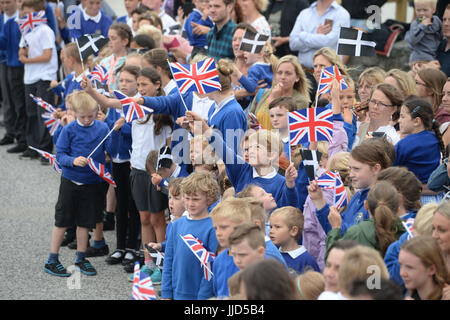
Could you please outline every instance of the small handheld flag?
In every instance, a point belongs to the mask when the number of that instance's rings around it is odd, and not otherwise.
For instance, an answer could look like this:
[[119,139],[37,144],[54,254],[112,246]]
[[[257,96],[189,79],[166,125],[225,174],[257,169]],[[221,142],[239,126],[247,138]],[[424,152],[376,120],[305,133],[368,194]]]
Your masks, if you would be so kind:
[[18,19],[17,22],[19,25],[20,30],[23,36],[27,34],[37,27],[43,24],[47,24],[47,20],[44,9],[43,11],[29,13],[21,18]]
[[402,221],[402,223],[405,229],[408,233],[408,239],[412,238],[414,236],[412,232],[414,228],[414,219],[410,218],[405,221]]
[[101,35],[95,34],[86,34],[76,39],[76,41],[80,55],[82,61],[85,61],[91,54],[97,55],[102,48],[107,44],[109,40]]
[[44,120],[44,122],[48,130],[50,135],[53,136],[56,130],[60,125],[60,120],[55,118],[52,113],[44,112],[41,116]]
[[303,161],[302,159],[303,163],[307,175],[310,180],[315,178],[316,177],[319,166],[319,162],[322,154],[319,151],[315,150],[301,149],[300,151]]
[[202,242],[191,234],[187,234],[184,236],[180,235],[180,236],[184,242],[199,260],[203,269],[205,279],[209,281],[212,278],[213,274],[211,270],[211,263],[215,258],[215,254],[209,251],[204,247]]
[[268,39],[269,39],[269,35],[259,34],[261,33],[255,33],[247,29],[246,30],[243,36],[240,44],[239,49],[240,50],[252,53],[260,53],[266,44]]
[[60,168],[59,164],[56,159],[55,155],[49,153],[39,149],[29,146],[29,148],[37,152],[43,156],[44,158],[48,159],[50,164],[54,170],[58,173],[62,173],[61,166]]
[[221,90],[221,85],[220,85],[218,72],[215,63],[214,58],[209,58],[194,64],[169,63],[173,77],[177,84],[180,94],[183,94],[194,91],[203,94]]
[[108,80],[109,75],[106,68],[98,64],[97,63],[91,72],[92,80],[97,80],[103,84],[105,84]]
[[370,34],[369,34],[357,29],[341,27],[338,41],[338,45],[337,54],[341,55],[356,56],[376,56],[376,42],[372,41]]
[[140,270],[140,265],[138,261],[135,262],[134,273],[132,291],[132,300],[157,300],[156,296],[150,275]]
[[317,182],[319,187],[330,190],[334,190],[334,201],[333,205],[338,209],[347,205],[348,201],[348,197],[347,192],[340,176],[338,172],[330,172],[328,171],[318,178]]
[[250,112],[248,113],[249,121],[250,128],[256,130],[263,129],[263,127],[259,122],[257,118],[253,113]]
[[325,108],[307,108],[297,111],[289,112],[289,123],[290,145],[297,145],[304,142],[327,141],[332,142],[333,122],[332,120],[333,114],[332,110]]
[[88,160],[88,164],[91,169],[98,175],[107,182],[114,187],[116,187],[116,184],[108,170],[105,167],[102,163],[97,162],[91,158],[89,156]]
[[38,106],[40,106],[46,110],[47,112],[52,113],[56,111],[55,107],[50,104],[42,99],[42,98],[34,96],[34,95],[30,93],[30,96]]
[[340,86],[340,90],[342,91],[348,88],[348,86],[343,77],[339,69],[336,65],[322,69],[320,80],[319,82],[317,92],[317,96],[331,91],[331,84],[334,79],[338,81]]
[[145,243],[145,247],[150,255],[153,261],[157,267],[162,268],[163,266],[164,261],[164,257],[162,253],[159,251],[155,249],[154,249],[146,244]]
[[144,117],[149,113],[153,113],[153,109],[137,104],[134,100],[128,97],[119,91],[114,90],[114,94],[121,103],[123,108],[123,112],[125,116],[125,120],[128,122],[131,122],[136,119],[140,119]]

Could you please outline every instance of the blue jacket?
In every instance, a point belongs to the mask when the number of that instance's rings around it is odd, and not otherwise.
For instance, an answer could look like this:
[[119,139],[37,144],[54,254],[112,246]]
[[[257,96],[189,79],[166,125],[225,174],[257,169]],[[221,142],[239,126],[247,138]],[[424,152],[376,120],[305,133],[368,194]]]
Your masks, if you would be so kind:
[[266,84],[269,89],[272,85],[273,73],[270,64],[266,63],[254,63],[248,70],[248,77],[242,75],[239,81],[246,90],[251,93],[255,93],[257,89],[258,85],[258,81],[263,80]]
[[[341,230],[341,234],[345,234],[348,228],[370,218],[368,211],[364,208],[364,202],[367,198],[367,195],[370,189],[366,188],[357,192],[352,198],[349,204],[346,209],[341,215],[342,219]],[[330,224],[328,220],[329,210],[329,205],[327,204],[321,209],[316,211],[317,217],[325,232],[328,233],[332,229]]]
[[15,21],[15,19],[11,18],[1,27],[0,38],[0,50],[4,50],[5,58],[2,58],[2,60],[6,58],[6,62],[7,66],[14,67],[23,67],[23,64],[19,61],[18,56],[19,48],[19,44],[21,37],[21,33],[18,25]]
[[384,257],[384,261],[388,270],[390,277],[390,279],[394,281],[403,287],[404,287],[404,282],[400,275],[400,268],[398,260],[400,249],[403,243],[406,242],[409,238],[408,232],[405,232],[398,240],[392,243],[388,248],[386,252]]
[[[126,121],[119,131],[119,133],[112,138],[112,142],[115,146],[116,153],[110,154],[111,158],[116,158],[117,156],[122,160],[130,160],[130,155],[132,142],[131,129],[131,124]],[[108,126],[110,130],[113,128],[115,123],[121,116],[115,109],[110,108],[106,117],[105,122]]]
[[[73,165],[73,161],[76,157],[81,156],[87,157],[109,132],[108,126],[104,123],[94,119],[94,124],[90,126],[86,127],[79,125],[77,121],[71,122],[62,129],[56,144],[56,158],[61,166],[63,177],[73,181],[85,184],[93,184],[102,182],[103,180],[87,166],[83,167],[78,167]],[[113,136],[119,134],[115,130],[97,151],[92,155],[92,159],[100,163],[105,164],[105,151],[111,154],[111,140]]]
[[213,291],[212,280],[209,281],[205,279],[203,269],[198,259],[180,237],[189,234],[191,234],[202,242],[204,247],[209,251],[216,252],[218,244],[213,226],[212,219],[209,217],[199,220],[192,220],[184,216],[174,222],[166,244],[165,253],[164,266],[162,276],[161,297],[177,300],[201,300],[209,298],[213,295]]
[[200,25],[206,26],[212,28],[214,25],[212,21],[208,16],[206,20],[202,20],[202,13],[198,9],[194,9],[189,15],[186,19],[184,25],[184,29],[186,32],[186,36],[189,42],[192,47],[203,47],[207,46],[206,35],[198,35],[193,33],[193,28],[190,22],[194,22]]
[[425,130],[421,132],[409,135],[402,139],[395,145],[396,159],[393,164],[393,166],[404,166],[408,168],[408,170],[412,171],[422,183],[427,183],[428,179],[433,171],[439,166],[441,157],[439,143],[434,132]]

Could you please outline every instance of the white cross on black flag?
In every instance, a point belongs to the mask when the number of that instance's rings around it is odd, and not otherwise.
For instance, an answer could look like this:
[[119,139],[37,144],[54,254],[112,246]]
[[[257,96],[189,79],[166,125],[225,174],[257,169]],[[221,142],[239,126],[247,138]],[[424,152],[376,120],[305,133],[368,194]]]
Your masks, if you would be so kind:
[[84,62],[91,54],[97,55],[100,50],[107,44],[109,40],[101,35],[93,34],[86,34],[77,39],[77,43],[81,58]]
[[315,178],[317,174],[321,157],[322,154],[318,151],[314,150],[301,149],[300,151],[303,160],[303,164],[308,177],[311,180]]
[[251,31],[247,29],[241,41],[239,49],[240,50],[252,53],[260,53],[270,36],[266,35],[252,32]]
[[372,42],[370,35],[361,31],[356,29],[348,28],[341,27],[340,32],[338,43],[338,48],[337,52],[339,55],[358,56],[375,56],[376,52],[375,48],[376,44],[373,40]]

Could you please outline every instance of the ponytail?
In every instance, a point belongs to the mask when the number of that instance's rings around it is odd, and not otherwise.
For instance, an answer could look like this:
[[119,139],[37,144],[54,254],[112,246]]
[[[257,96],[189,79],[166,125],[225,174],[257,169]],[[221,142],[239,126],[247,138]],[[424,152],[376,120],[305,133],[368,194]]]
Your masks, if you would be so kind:
[[397,231],[394,226],[395,222],[397,218],[396,213],[399,206],[398,193],[392,184],[386,181],[379,181],[369,192],[367,198],[368,209],[374,219],[375,235],[381,252],[383,256],[390,244],[396,240],[396,233]]
[[264,60],[265,62],[270,64],[272,72],[275,73],[276,71],[277,63],[278,61],[277,57],[273,54],[273,48],[271,44],[269,43],[268,43],[264,46],[263,51],[264,49]]

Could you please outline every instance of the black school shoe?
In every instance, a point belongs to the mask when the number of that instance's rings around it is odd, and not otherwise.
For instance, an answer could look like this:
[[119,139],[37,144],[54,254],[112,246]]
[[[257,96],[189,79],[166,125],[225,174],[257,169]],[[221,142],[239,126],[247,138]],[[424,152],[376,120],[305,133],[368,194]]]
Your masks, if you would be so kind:
[[10,136],[5,135],[0,141],[0,146],[13,144],[14,142],[14,138]]
[[28,149],[26,145],[24,144],[20,144],[20,143],[15,146],[11,148],[7,149],[7,153],[22,153]]
[[86,257],[95,257],[104,256],[109,254],[109,248],[107,244],[106,243],[103,247],[99,248],[92,247],[88,247],[86,250]]
[[20,158],[39,159],[38,158],[40,157],[38,152],[35,151],[30,149],[26,149],[20,156]]
[[119,264],[121,263],[125,254],[125,250],[117,249],[111,254],[111,255],[106,258],[105,262],[110,265],[114,265]]
[[72,274],[67,272],[67,271],[62,265],[59,261],[55,261],[57,262],[49,263],[47,262],[44,266],[44,271],[54,276],[63,277],[70,277],[71,275]]
[[74,264],[80,269],[80,272],[84,274],[89,276],[93,276],[97,274],[96,270],[90,263],[87,259],[85,259],[83,260]]

